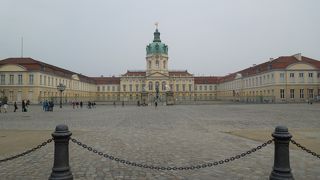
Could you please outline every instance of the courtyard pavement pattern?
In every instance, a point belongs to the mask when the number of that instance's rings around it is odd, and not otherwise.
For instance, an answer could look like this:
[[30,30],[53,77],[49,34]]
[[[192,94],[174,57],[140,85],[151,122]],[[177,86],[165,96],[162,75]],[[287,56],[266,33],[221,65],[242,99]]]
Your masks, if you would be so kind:
[[[0,113],[0,159],[19,153],[40,143],[50,137],[56,125],[61,124],[67,124],[72,132],[74,138],[101,151],[120,158],[141,163],[163,166],[183,166],[196,165],[223,159],[246,151],[261,144],[265,141],[272,138],[271,134],[277,125],[286,125],[293,136],[298,142],[312,144],[315,152],[319,153],[320,141],[320,104],[272,104],[246,105],[221,104],[217,105],[158,106],[157,110],[153,107],[119,106],[98,106],[94,109],[73,109],[69,105],[62,109],[56,108],[54,112],[43,112],[41,106],[31,106],[28,113],[14,112]],[[92,153],[70,142],[70,166],[75,179],[97,179],[172,180],[191,180],[232,179],[268,179],[273,165],[274,144],[269,145],[258,151],[238,160],[214,167],[197,170],[179,171],[163,171],[144,169],[116,163]],[[49,177],[53,163],[53,142],[37,151],[20,158],[0,164],[0,179],[13,180],[21,179],[26,180],[45,179]],[[293,175],[297,179],[320,179],[320,160],[294,147],[290,143],[290,158]]]

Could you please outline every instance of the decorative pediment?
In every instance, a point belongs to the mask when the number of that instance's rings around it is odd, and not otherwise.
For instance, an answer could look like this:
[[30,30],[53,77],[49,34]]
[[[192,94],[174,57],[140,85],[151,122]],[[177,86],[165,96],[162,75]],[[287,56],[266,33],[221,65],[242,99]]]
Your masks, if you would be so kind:
[[78,80],[79,81],[80,80],[78,75],[77,74],[73,74],[72,77],[73,80]]
[[155,72],[153,73],[148,75],[147,77],[170,77],[167,75],[159,72]]
[[313,65],[306,63],[301,62],[293,64],[292,64],[287,67],[288,70],[307,70],[316,69]]
[[8,65],[4,65],[0,66],[0,72],[7,72],[14,71],[12,72],[19,71],[17,72],[26,71],[28,70],[24,67],[19,65],[11,64],[6,64]]

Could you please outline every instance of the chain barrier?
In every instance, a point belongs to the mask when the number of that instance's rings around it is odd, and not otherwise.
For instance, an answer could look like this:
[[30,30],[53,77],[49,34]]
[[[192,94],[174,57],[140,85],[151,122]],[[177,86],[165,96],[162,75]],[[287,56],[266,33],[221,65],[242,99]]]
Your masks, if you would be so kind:
[[320,155],[314,152],[309,149],[308,149],[300,144],[296,142],[296,141],[291,139],[291,141],[290,139],[291,143],[295,145],[304,151],[318,158],[320,158]]
[[41,148],[45,146],[53,141],[53,138],[49,139],[45,141],[37,146],[29,150],[25,151],[22,153],[3,159],[0,159],[0,163],[16,159],[17,158],[24,156]]
[[265,147],[273,142],[273,139],[269,140],[262,144],[258,146],[240,154],[221,160],[208,163],[195,165],[191,166],[183,166],[179,167],[175,166],[166,166],[168,167],[162,166],[157,166],[139,163],[138,163],[131,161],[126,160],[116,157],[110,155],[99,151],[73,138],[70,138],[72,142],[83,148],[100,156],[110,160],[116,161],[116,162],[137,167],[149,169],[160,170],[165,170],[169,171],[171,170],[175,171],[180,170],[191,170],[205,168],[209,167],[216,166],[236,160],[244,157],[261,149]]

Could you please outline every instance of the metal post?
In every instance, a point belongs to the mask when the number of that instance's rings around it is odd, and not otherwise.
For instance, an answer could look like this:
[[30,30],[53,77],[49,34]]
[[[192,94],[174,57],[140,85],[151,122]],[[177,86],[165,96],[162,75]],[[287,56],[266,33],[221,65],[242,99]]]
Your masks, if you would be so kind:
[[60,89],[60,108],[62,108],[62,91]]
[[68,130],[68,126],[62,124],[62,125],[57,125],[54,133],[52,133],[52,138],[53,136],[55,144],[54,155],[54,164],[52,170],[52,172],[49,178],[49,180],[73,180],[73,176],[69,165],[69,140],[72,133]]
[[274,160],[273,170],[270,175],[270,180],[294,180],[293,176],[291,172],[289,156],[289,143],[292,136],[288,131],[288,128],[284,126],[276,126],[275,131],[272,135],[274,138],[275,145]]

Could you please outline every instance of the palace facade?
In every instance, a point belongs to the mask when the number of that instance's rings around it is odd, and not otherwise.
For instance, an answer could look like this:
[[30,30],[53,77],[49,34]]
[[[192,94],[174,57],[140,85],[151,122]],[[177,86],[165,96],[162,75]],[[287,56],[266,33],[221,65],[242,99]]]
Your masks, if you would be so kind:
[[160,32],[156,28],[153,41],[146,46],[146,65],[145,70],[137,71],[128,71],[119,77],[90,77],[61,68],[30,58],[8,58],[0,61],[0,97],[7,97],[10,103],[15,101],[20,102],[27,99],[34,103],[38,103],[46,99],[56,99],[60,97],[60,94],[56,87],[60,84],[64,84],[66,88],[62,95],[64,102],[86,100],[107,102],[122,101],[129,103],[134,103],[138,102],[149,104],[155,101],[164,102],[168,103],[169,97],[172,104],[181,103],[189,103],[203,101],[225,100],[245,102],[303,102],[317,98],[320,94],[320,61],[305,57],[300,54],[296,54],[291,56],[282,56],[228,75],[219,77],[213,76],[195,76],[186,70],[180,71],[175,71],[169,70],[168,46],[161,41],[160,36]]

